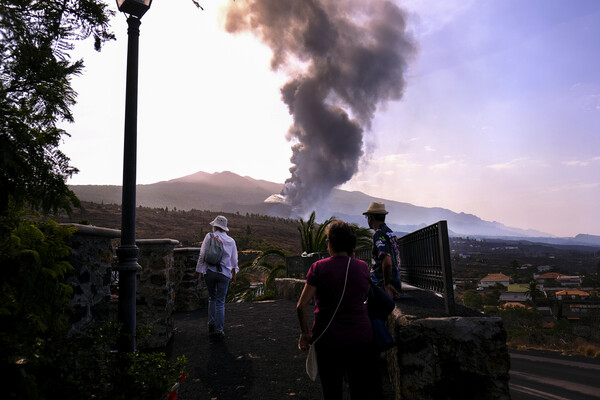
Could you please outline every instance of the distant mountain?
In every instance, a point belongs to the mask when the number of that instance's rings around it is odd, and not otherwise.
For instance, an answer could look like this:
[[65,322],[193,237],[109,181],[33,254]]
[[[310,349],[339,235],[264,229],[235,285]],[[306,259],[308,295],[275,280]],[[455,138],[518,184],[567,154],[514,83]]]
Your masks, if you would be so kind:
[[[269,196],[282,192],[283,184],[276,183],[240,176],[231,172],[211,173],[200,172],[172,180],[137,186],[137,204],[143,206],[187,210],[193,209],[229,212],[250,213],[287,217],[292,216],[292,210],[283,203],[264,203]],[[346,221],[366,225],[362,213],[368,206],[371,201],[384,201],[389,212],[387,221],[391,228],[398,232],[410,232],[441,220],[447,220],[450,236],[491,237],[502,237],[563,244],[600,245],[600,236],[586,235],[581,234],[574,238],[556,238],[549,234],[533,230],[526,230],[510,227],[498,222],[485,221],[473,214],[457,213],[447,209],[436,207],[425,207],[374,197],[361,192],[334,189],[327,201],[315,208],[318,219],[323,220],[333,215]],[[72,185],[71,188],[81,200],[98,203],[121,204],[121,186],[111,185]]]

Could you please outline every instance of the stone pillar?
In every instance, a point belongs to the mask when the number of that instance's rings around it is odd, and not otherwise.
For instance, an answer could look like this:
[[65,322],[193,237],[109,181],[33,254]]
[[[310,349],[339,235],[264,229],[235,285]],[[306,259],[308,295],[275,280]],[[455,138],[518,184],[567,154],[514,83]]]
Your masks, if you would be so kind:
[[420,400],[437,399],[510,400],[508,384],[509,378],[510,360],[506,344],[506,333],[500,318],[484,317],[455,317],[412,319],[402,315],[396,307],[389,320],[390,329],[396,341],[397,347],[385,353],[390,379],[396,390],[396,400],[418,399]]
[[85,333],[89,325],[102,323],[108,320],[110,316],[111,288],[111,271],[115,261],[115,250],[120,234],[119,230],[110,229],[78,224],[63,224],[76,227],[78,231],[69,239],[69,245],[73,250],[69,261],[74,268],[74,273],[68,277],[67,282],[73,289],[73,297],[68,306],[73,310],[71,317],[71,325],[69,331],[69,335]]
[[138,262],[142,269],[137,278],[137,330],[143,329],[147,326],[151,328],[150,336],[138,336],[138,348],[143,349],[165,348],[172,336],[174,327],[173,316],[175,301],[174,253],[174,248],[180,242],[170,239],[140,239],[135,242],[140,250]]
[[196,279],[194,275],[197,262],[200,251],[200,248],[193,248],[176,248],[174,251],[174,267],[175,265],[174,276],[176,281],[175,286],[175,307],[176,311],[191,311],[207,307],[208,299],[208,292],[205,283],[203,279]]

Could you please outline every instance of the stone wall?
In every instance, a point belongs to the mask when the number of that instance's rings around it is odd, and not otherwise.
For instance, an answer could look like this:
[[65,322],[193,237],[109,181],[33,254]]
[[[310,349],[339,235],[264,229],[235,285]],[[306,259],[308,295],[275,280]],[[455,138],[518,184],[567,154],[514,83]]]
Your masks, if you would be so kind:
[[[180,242],[170,239],[141,239],[136,242],[139,249],[138,262],[142,268],[137,275],[137,296],[136,309],[137,327],[151,326],[151,336],[138,338],[138,347],[142,349],[164,347],[173,335],[173,311],[190,311],[207,306],[208,295],[203,280],[194,278],[195,268],[200,248],[174,248]],[[74,295],[68,306],[73,310],[70,316],[71,324],[69,334],[83,334],[92,326],[109,320],[118,321],[118,298],[116,290],[118,274],[112,272],[117,263],[115,251],[119,244],[120,230],[75,224],[65,224],[77,228],[76,233],[70,238],[69,243],[73,250],[70,260],[75,272],[68,278],[68,282],[73,288]],[[115,282],[111,291],[112,277]]]
[[279,299],[283,299],[297,301],[300,297],[301,294],[304,287],[305,281],[304,279],[288,278],[275,278],[275,297]]
[[396,389],[396,399],[458,399],[491,400],[510,399],[508,384],[509,377],[510,361],[506,343],[506,334],[500,318],[480,317],[459,317],[415,319],[407,318],[396,308],[387,322],[398,346],[385,354],[390,379]]
[[174,263],[175,269],[174,273],[175,281],[175,309],[178,311],[192,311],[201,308],[206,308],[208,301],[208,292],[203,279],[198,279],[194,277],[195,270],[200,250],[200,248],[176,248],[174,251]]
[[68,240],[73,251],[69,261],[74,268],[74,273],[68,277],[68,282],[73,288],[73,297],[69,304],[72,311],[69,335],[84,333],[89,325],[96,321],[106,321],[110,315],[111,289],[111,273],[115,260],[114,250],[120,237],[120,231],[116,230],[76,224],[66,224],[77,228],[76,233]]

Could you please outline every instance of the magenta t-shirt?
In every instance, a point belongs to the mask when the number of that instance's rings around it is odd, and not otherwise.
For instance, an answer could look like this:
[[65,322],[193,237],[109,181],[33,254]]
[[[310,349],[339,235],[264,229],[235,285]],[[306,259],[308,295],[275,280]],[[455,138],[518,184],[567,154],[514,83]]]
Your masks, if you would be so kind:
[[[345,295],[333,321],[323,336],[316,343],[327,343],[331,345],[343,345],[369,342],[373,339],[372,326],[364,303],[370,287],[370,278],[367,264],[363,261],[353,258],[350,263]],[[313,326],[313,340],[317,339],[329,322],[342,294],[348,260],[348,256],[334,256],[315,262],[309,269],[306,279],[308,284],[316,287],[315,302],[315,318]]]

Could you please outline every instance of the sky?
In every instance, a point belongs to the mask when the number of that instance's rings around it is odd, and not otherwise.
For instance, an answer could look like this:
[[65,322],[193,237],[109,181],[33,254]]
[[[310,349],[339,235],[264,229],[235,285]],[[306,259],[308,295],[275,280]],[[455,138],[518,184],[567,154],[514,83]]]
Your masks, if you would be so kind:
[[[580,233],[600,235],[600,2],[593,0],[398,0],[394,3],[406,12],[406,33],[416,45],[414,55],[407,61],[403,98],[381,102],[365,132],[357,172],[340,188],[392,200],[474,214],[483,219],[523,229],[534,229],[556,236],[573,236]],[[154,0],[140,27],[137,184],[150,184],[199,172],[231,171],[240,175],[281,183],[290,177],[292,145],[286,133],[294,121],[282,99],[281,87],[290,79],[293,68],[272,70],[273,51],[249,32],[229,33],[224,28],[224,10],[242,0],[200,0],[202,11],[189,0]],[[78,44],[72,58],[84,58],[85,72],[71,82],[79,94],[74,111],[75,122],[64,126],[71,136],[65,138],[60,148],[80,171],[68,184],[122,184],[127,25],[125,15],[117,14],[111,25],[118,40],[107,43],[98,54],[89,40]]]

